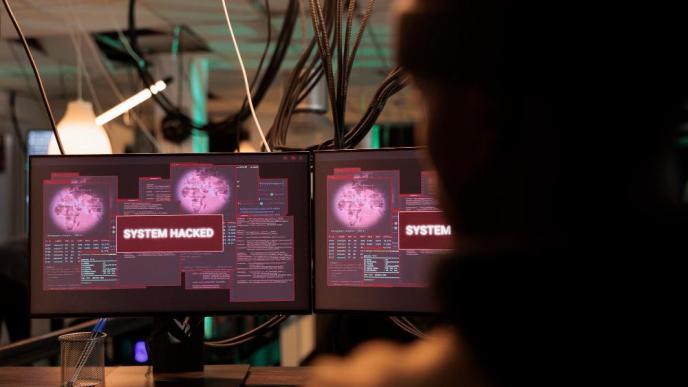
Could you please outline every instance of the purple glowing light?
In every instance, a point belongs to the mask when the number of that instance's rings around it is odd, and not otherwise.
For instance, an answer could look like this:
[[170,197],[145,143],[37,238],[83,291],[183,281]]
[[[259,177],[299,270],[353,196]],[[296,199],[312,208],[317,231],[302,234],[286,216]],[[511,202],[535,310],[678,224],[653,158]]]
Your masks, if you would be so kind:
[[54,195],[50,205],[50,215],[54,224],[63,231],[69,233],[83,233],[89,231],[98,225],[104,216],[104,202],[102,198],[78,186],[72,186],[61,189]]
[[177,184],[176,191],[176,195],[182,206],[188,212],[197,214],[216,213],[222,209],[228,201],[230,196],[230,188],[226,179],[213,173],[207,169],[195,169],[184,174]]
[[135,343],[134,352],[134,358],[137,363],[146,363],[148,360],[148,355],[145,343],[144,341],[138,341]]
[[337,219],[342,223],[351,228],[368,228],[373,226],[384,216],[387,204],[384,195],[377,189],[373,186],[364,184],[358,180],[344,185],[338,189],[334,196],[333,211]]

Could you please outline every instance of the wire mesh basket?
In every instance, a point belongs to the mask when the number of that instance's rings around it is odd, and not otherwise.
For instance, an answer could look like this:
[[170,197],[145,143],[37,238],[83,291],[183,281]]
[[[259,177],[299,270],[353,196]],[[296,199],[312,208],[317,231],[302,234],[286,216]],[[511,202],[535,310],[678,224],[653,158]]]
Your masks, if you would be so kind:
[[61,379],[63,387],[80,387],[105,386],[104,350],[105,333],[100,333],[95,336],[90,332],[80,332],[76,333],[66,334],[59,337],[60,347]]

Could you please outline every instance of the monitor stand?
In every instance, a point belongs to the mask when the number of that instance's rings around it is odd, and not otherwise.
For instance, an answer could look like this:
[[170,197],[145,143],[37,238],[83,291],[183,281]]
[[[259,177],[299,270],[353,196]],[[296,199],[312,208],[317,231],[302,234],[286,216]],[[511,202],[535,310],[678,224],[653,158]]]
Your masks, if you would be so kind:
[[190,317],[185,325],[184,323],[185,317],[172,319],[168,318],[156,317],[153,321],[153,331],[150,343],[150,357],[153,370],[154,385],[164,387],[242,387],[249,373],[250,365],[210,366],[206,370],[203,360],[204,336],[203,317]]
[[203,363],[204,329],[201,317],[190,317],[184,326],[184,317],[178,319],[159,317],[155,317],[153,321],[153,331],[150,348],[151,361],[154,375],[161,374],[167,374],[197,372],[202,372],[204,368]]

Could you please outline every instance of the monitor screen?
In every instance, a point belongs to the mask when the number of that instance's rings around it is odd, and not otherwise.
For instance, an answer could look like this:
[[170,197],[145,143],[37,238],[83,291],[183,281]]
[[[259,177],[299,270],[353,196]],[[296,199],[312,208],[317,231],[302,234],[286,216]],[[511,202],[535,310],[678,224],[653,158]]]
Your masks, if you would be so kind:
[[269,154],[108,155],[104,156],[35,156],[30,159],[30,182],[31,312],[35,315],[133,315],[183,313],[304,313],[310,311],[310,190],[309,155],[305,151]]
[[451,226],[446,222],[437,202],[435,172],[423,165],[417,149],[388,149],[390,150],[334,151],[315,152],[314,168],[315,258],[315,309],[321,311],[366,311],[412,313],[428,313],[436,311],[436,307],[428,281],[434,264],[441,256],[452,251]]
[[53,132],[50,130],[29,130],[27,134],[27,153],[29,156],[34,155],[47,155],[50,141],[53,136]]

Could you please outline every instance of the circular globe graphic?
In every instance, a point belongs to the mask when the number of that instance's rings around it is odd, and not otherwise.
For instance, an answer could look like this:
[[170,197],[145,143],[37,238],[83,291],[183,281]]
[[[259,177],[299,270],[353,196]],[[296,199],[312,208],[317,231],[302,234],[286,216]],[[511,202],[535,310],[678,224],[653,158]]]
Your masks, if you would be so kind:
[[197,214],[216,213],[222,209],[228,201],[230,196],[230,189],[227,180],[221,176],[219,176],[206,169],[194,169],[183,175],[178,184],[177,189],[177,197],[180,202],[182,207],[188,212]]
[[99,224],[104,216],[104,202],[102,198],[87,190],[77,187],[67,187],[58,191],[51,202],[50,213],[54,224],[64,232],[73,233],[84,233],[89,231]]
[[336,218],[342,223],[352,228],[367,228],[375,225],[385,214],[386,202],[384,195],[373,186],[362,184],[358,182],[352,182],[344,185],[338,189],[334,196],[333,208]]

